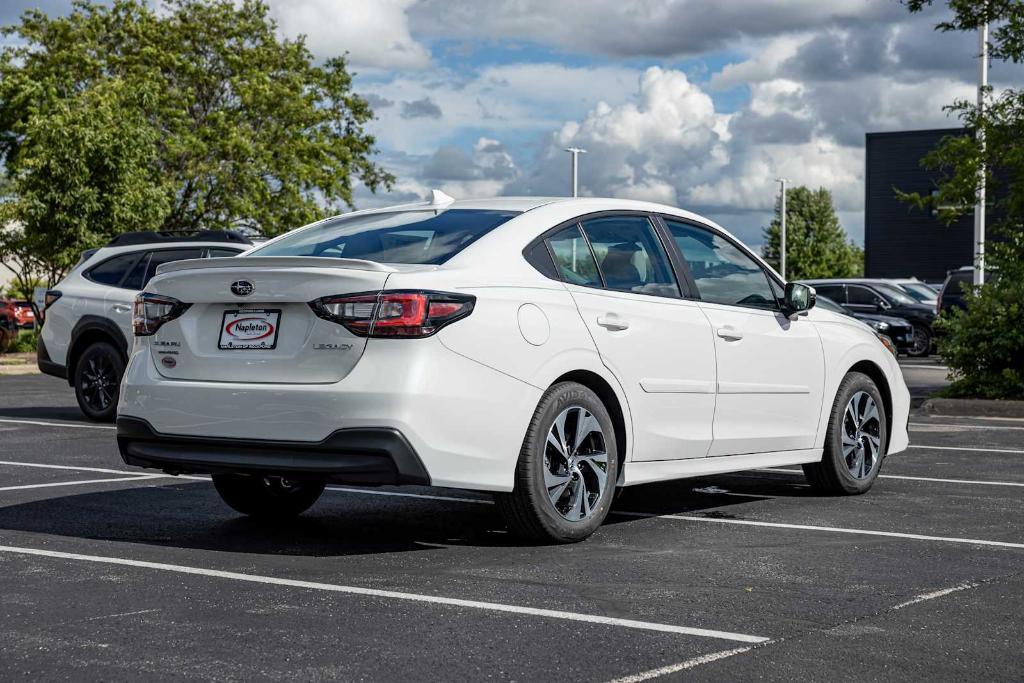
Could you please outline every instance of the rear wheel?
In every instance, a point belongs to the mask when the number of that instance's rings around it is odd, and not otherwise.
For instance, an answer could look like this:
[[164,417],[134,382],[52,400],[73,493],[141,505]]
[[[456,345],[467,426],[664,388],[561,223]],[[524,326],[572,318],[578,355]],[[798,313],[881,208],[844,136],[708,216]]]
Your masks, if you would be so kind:
[[811,486],[822,492],[835,495],[852,495],[864,493],[870,489],[878,475],[887,445],[887,421],[880,392],[872,379],[858,372],[850,372],[842,381],[831,412],[822,460],[816,463],[802,465],[805,475]]
[[125,368],[121,355],[109,342],[96,342],[87,347],[77,361],[73,379],[76,397],[81,410],[91,420],[103,422],[111,422],[115,419],[118,400],[119,387]]
[[511,531],[517,535],[544,542],[567,543],[581,541],[593,533],[605,519],[614,495],[618,472],[617,448],[612,420],[600,398],[587,387],[573,382],[556,384],[547,391],[539,403],[524,440],[517,465],[513,493],[496,495],[496,502]]
[[213,482],[218,493],[227,505],[240,513],[261,519],[279,519],[297,516],[308,509],[318,500],[325,488],[324,482],[306,481],[296,481],[274,476],[224,475],[213,475]]
[[908,355],[916,357],[923,357],[930,354],[932,342],[932,335],[930,330],[924,325],[915,324],[913,327],[913,342],[912,346],[908,351]]

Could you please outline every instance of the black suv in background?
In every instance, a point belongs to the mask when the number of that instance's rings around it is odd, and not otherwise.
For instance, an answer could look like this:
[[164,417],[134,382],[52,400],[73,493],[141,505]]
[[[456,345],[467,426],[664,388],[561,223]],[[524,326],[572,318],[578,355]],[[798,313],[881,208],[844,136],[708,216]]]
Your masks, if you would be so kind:
[[973,285],[974,269],[971,265],[957,269],[949,271],[939,293],[937,306],[940,313],[953,308],[965,309],[963,286]]
[[879,282],[850,281],[840,280],[806,280],[805,283],[814,287],[817,293],[831,299],[853,313],[886,315],[905,319],[912,324],[914,332],[913,346],[906,350],[909,356],[927,356],[932,350],[932,326],[937,314],[932,306],[919,303],[895,286]]

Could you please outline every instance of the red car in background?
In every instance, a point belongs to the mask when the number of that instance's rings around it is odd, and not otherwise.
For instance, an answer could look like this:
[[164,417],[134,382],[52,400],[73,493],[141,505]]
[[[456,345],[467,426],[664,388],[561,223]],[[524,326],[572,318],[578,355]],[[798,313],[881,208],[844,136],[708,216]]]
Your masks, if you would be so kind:
[[13,311],[14,322],[17,327],[23,329],[32,329],[35,325],[35,316],[33,307],[30,301],[14,300],[8,302]]

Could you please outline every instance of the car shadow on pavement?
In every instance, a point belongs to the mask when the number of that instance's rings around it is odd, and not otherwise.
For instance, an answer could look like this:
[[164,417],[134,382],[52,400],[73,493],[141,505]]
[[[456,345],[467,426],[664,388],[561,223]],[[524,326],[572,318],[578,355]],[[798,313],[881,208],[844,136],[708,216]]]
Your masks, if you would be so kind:
[[[329,491],[304,515],[287,521],[263,522],[239,515],[224,505],[208,482],[163,484],[155,481],[152,485],[58,496],[0,507],[0,533],[4,530],[97,540],[236,553],[326,557],[435,550],[450,546],[501,547],[530,545],[508,534],[494,505],[348,492]],[[765,475],[754,477],[729,476],[668,482],[627,489],[614,505],[612,510],[655,514],[691,514],[742,519],[744,506],[773,498],[811,495],[800,478]],[[622,524],[637,519],[612,513],[606,523]]]

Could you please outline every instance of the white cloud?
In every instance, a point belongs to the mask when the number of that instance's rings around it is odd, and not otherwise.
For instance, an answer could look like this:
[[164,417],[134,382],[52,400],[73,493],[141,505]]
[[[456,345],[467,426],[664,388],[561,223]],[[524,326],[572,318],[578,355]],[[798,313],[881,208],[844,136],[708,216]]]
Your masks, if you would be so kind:
[[417,0],[271,0],[271,11],[283,34],[289,37],[307,35],[307,45],[314,54],[321,58],[336,56],[348,51],[350,60],[357,66],[417,69],[427,67],[431,61],[429,51],[411,36],[407,10]]

